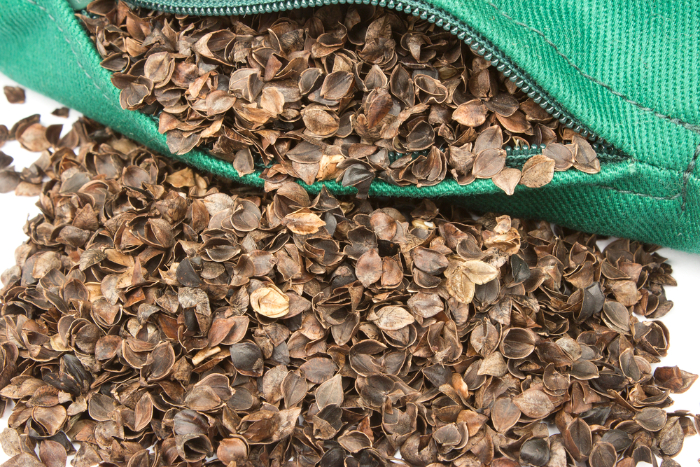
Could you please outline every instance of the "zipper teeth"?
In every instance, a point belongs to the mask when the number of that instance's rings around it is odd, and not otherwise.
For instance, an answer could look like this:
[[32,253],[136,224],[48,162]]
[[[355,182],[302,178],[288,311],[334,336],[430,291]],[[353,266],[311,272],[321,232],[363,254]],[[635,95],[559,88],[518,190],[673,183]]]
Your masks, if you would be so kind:
[[361,4],[377,6],[403,12],[427,21],[451,33],[470,47],[474,53],[484,57],[535,102],[567,128],[571,129],[601,147],[606,147],[610,145],[570,114],[531,79],[527,74],[514,64],[497,48],[467,25],[453,16],[419,0],[297,0],[275,1],[263,4],[253,4],[239,7],[231,6],[212,7],[176,6],[145,0],[131,0],[135,5],[154,10],[178,14],[204,16],[247,15],[278,12],[304,8],[325,6],[333,4]]
[[[520,167],[530,156],[541,154],[546,147],[545,143],[540,145],[533,145],[525,147],[519,147],[507,146],[503,148],[506,151],[507,163],[512,164],[508,166]],[[620,162],[626,160],[627,156],[609,144],[604,144],[599,141],[592,143],[592,147],[602,162]],[[399,153],[395,151],[389,151],[389,156],[392,161],[404,156],[409,153]],[[149,115],[153,122],[158,126],[159,120],[157,115]],[[414,156],[422,154],[427,156],[427,151],[417,151],[412,153]]]

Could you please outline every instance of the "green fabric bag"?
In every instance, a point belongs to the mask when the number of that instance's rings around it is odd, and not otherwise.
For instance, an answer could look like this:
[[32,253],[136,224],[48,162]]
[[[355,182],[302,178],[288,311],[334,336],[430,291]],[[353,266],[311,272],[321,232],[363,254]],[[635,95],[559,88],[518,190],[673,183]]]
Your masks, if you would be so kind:
[[[613,154],[599,154],[603,169],[595,176],[572,170],[556,173],[552,183],[537,190],[519,186],[509,198],[489,180],[478,180],[464,187],[449,179],[433,187],[397,187],[375,179],[369,196],[448,198],[478,211],[492,211],[547,220],[584,231],[621,236],[700,253],[700,186],[697,159],[700,154],[700,75],[696,70],[700,52],[700,2],[660,0],[372,0],[373,4],[416,14],[452,31],[492,62],[498,59],[499,67],[533,96],[547,102],[553,114],[565,124],[584,133],[599,136],[616,150]],[[20,83],[45,94],[167,155],[165,136],[158,133],[156,123],[146,115],[121,109],[109,72],[99,66],[101,60],[67,0],[0,0],[0,71]],[[264,2],[253,0],[162,0],[136,3],[155,9],[201,14],[237,14],[286,10],[322,4],[323,0]],[[200,169],[253,185],[263,185],[256,173],[240,178],[230,164],[195,150],[178,158]],[[351,193],[356,190],[329,181],[324,184],[334,193]],[[510,152],[507,164],[518,167],[526,156]],[[317,193],[321,184],[306,187]]]

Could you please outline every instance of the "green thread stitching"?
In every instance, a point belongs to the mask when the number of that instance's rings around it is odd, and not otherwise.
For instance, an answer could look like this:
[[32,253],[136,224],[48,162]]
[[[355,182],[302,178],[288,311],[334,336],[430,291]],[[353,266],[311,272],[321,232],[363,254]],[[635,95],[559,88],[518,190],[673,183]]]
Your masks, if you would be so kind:
[[49,12],[46,8],[40,5],[32,0],[24,0],[33,5],[43,11],[50,19],[54,24],[56,28],[60,31],[64,39],[68,44],[72,52],[76,58],[76,63],[78,66],[88,78],[89,80],[98,90],[108,102],[111,102],[111,98],[109,98],[103,89],[86,70],[81,63],[79,56],[75,50],[72,43],[68,38],[68,36],[64,30],[59,26],[56,20]]
[[[544,42],[551,46],[554,51],[565,60],[567,64],[577,71],[583,77],[607,90],[612,94],[643,111],[651,113],[659,119],[665,120],[680,126],[696,134],[700,134],[700,125],[690,123],[678,118],[669,116],[638,102],[615,90],[609,85],[586,73],[579,67],[567,56],[561,52],[556,44],[549,39],[544,33],[533,27],[525,23],[518,21],[501,9],[491,1],[487,3],[502,16],[515,24],[533,32],[542,38]],[[698,145],[683,174],[683,186],[680,192],[671,198],[661,198],[650,196],[653,199],[674,199],[682,195],[682,200],[681,212],[684,212],[686,206],[687,188],[691,173],[694,168],[700,152],[700,145]]]
[[674,200],[682,196],[680,192],[673,195],[665,196],[654,196],[637,192],[625,190],[616,189],[612,187],[605,185],[597,185],[593,184],[589,186],[592,186],[602,188],[608,190],[614,191],[621,194],[633,195],[639,197],[646,198],[663,201]]
[[573,68],[586,79],[604,88],[614,95],[620,98],[643,111],[648,112],[661,119],[669,121],[693,132],[700,133],[700,125],[686,122],[678,118],[669,116],[659,112],[638,102],[615,90],[609,85],[586,73],[580,68],[569,58],[559,50],[557,45],[547,38],[547,36],[542,32],[525,23],[518,21],[509,15],[492,2],[488,2],[498,13],[513,23],[531,31],[538,35],[560,56]]
[[[591,184],[593,186],[623,194],[627,194],[662,201],[672,201],[682,196],[683,202],[681,208],[681,212],[685,211],[687,191],[687,186],[691,177],[696,178],[692,173],[700,153],[700,145],[698,145],[686,169],[683,173],[683,188],[676,194],[662,197],[618,189],[612,186]],[[205,153],[201,152],[196,156],[192,155],[178,156],[170,155],[170,157],[211,172],[215,174],[229,178],[233,178],[231,173],[232,167],[227,167],[223,170],[212,167],[212,163],[216,158]],[[81,64],[80,57],[75,50],[64,29],[59,26],[57,21],[46,8],[31,0],[24,0],[43,11],[51,20],[64,37],[76,59],[76,63],[91,82],[110,103],[112,99],[105,94],[104,90],[94,79]],[[689,124],[680,120],[664,115],[628,99],[623,95],[613,90],[604,83],[598,81],[598,84],[642,110],[653,112],[656,116],[680,125],[694,132],[700,131],[700,126]],[[588,76],[559,51],[556,45],[547,39],[543,33],[523,23],[519,22],[502,11],[493,2],[488,3],[505,17],[516,24],[533,31],[542,37],[544,41],[554,48],[555,52],[560,55],[575,69],[585,77],[595,83],[596,79]],[[676,170],[658,166],[629,156],[629,162],[641,163],[658,169],[680,173]],[[382,183],[387,186],[378,187],[380,192],[394,187],[388,184]],[[242,183],[252,185],[259,185],[246,180],[238,180]],[[203,163],[196,163],[195,157],[201,159]],[[260,172],[256,171],[253,175],[259,177]],[[318,182],[313,185],[326,185],[322,182]],[[444,196],[450,196],[455,194],[445,193]],[[395,189],[402,190],[398,185]],[[403,196],[399,192],[397,196]]]
[[693,157],[688,165],[688,166],[683,174],[682,203],[682,213],[685,209],[687,200],[687,192],[689,181],[696,164],[697,159],[700,155],[700,145],[698,145],[695,150]]

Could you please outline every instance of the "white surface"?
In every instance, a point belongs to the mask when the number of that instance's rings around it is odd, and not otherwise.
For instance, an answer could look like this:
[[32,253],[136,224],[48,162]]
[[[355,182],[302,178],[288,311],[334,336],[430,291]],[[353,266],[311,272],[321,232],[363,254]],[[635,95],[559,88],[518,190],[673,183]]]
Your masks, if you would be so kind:
[[[668,259],[673,268],[675,277],[679,286],[666,288],[667,298],[673,301],[676,306],[662,320],[670,330],[671,344],[668,356],[661,361],[663,366],[678,366],[682,369],[696,374],[700,374],[700,263],[700,256],[662,248],[660,254]],[[26,240],[23,227],[28,218],[34,217],[39,211],[35,204],[38,198],[18,197],[12,193],[0,194],[0,219],[2,227],[0,231],[0,272],[14,265],[14,249]],[[25,104],[9,105],[4,95],[0,93],[0,122],[9,128],[19,119],[34,114],[40,114],[42,123],[46,125],[60,123],[64,124],[64,132],[78,118],[78,113],[72,110],[68,119],[51,116],[51,112],[62,105],[32,91],[26,90],[27,98]],[[675,403],[669,410],[680,409],[687,410],[693,413],[700,413],[700,380],[687,393],[671,396]],[[35,161],[39,155],[23,150],[17,142],[11,142],[4,145],[0,150],[13,157],[15,166],[18,171]],[[700,460],[700,435],[685,439],[683,452],[674,459],[684,466],[696,465]],[[0,87],[15,84],[8,78],[0,74]],[[0,431],[6,427],[9,409],[0,421]],[[8,458],[0,448],[0,464]]]

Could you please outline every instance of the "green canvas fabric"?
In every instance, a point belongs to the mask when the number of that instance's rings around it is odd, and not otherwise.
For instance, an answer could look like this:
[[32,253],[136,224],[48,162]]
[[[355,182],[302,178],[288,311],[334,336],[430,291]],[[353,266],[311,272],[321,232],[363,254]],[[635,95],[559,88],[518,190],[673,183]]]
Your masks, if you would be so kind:
[[[697,61],[700,56],[700,2],[609,0],[428,0],[435,12],[452,15],[493,46],[493,50],[531,78],[537,86],[579,122],[606,140],[628,157],[606,159],[599,175],[589,175],[573,170],[555,174],[554,181],[542,189],[517,188],[515,195],[508,197],[489,180],[478,180],[465,187],[449,179],[433,187],[397,187],[375,179],[369,196],[445,198],[474,209],[548,220],[569,227],[600,234],[621,236],[700,253],[700,191],[698,159],[700,152],[700,76],[697,72]],[[100,67],[100,58],[66,0],[0,0],[0,71],[20,83],[49,96],[166,155],[171,155],[152,118],[121,108],[108,71]],[[198,168],[254,186],[263,185],[256,173],[240,178],[230,164],[196,150],[185,156],[171,156]],[[254,4],[251,0],[162,0],[163,5],[209,7]],[[324,184],[336,194],[354,193],[354,188],[345,188],[332,181]],[[306,188],[313,193],[320,191],[320,182]],[[518,166],[518,158],[509,158],[509,164]]]

